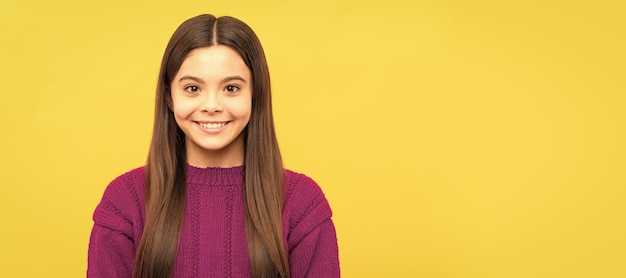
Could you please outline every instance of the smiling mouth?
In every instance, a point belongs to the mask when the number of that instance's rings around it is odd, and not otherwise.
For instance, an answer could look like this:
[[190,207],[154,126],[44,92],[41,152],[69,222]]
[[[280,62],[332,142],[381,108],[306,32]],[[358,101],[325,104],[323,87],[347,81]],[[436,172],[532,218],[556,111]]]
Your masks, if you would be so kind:
[[197,124],[204,128],[209,129],[218,129],[226,125],[229,122],[221,122],[203,123],[197,122]]

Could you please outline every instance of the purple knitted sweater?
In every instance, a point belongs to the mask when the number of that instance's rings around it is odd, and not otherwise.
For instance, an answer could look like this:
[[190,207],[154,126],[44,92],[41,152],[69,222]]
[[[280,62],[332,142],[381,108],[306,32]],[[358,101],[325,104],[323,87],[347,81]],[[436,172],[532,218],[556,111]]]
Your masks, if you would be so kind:
[[[243,166],[228,168],[198,168],[187,165],[187,203],[173,277],[251,277],[244,222],[243,198]],[[94,224],[90,240],[87,277],[131,277],[135,253],[141,238],[145,220],[144,187],[144,167],[122,174],[108,186],[101,201],[93,214]],[[286,171],[285,180],[285,196],[283,218],[284,238],[288,252],[291,277],[340,277],[337,241],[329,205],[320,188],[313,180],[301,174]]]

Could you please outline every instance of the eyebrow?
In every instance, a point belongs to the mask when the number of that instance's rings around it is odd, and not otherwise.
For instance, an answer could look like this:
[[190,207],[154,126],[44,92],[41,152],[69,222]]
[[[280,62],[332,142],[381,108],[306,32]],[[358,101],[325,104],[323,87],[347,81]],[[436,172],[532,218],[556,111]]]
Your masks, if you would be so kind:
[[[194,81],[198,83],[205,84],[205,82],[200,78],[194,76],[186,75],[177,80],[180,82],[184,80],[190,80]],[[230,76],[225,78],[221,80],[221,83],[230,82],[228,81],[238,80],[245,83],[247,82],[244,78],[238,75],[233,75],[235,76]]]

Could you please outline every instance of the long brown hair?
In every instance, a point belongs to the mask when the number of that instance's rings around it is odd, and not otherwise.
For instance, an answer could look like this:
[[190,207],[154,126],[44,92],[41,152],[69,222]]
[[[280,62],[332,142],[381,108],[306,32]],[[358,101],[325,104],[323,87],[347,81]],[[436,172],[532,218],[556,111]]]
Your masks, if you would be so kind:
[[146,166],[146,217],[143,235],[136,254],[134,270],[134,277],[170,277],[174,267],[185,209],[186,195],[186,164],[185,135],[176,123],[171,108],[171,96],[169,86],[188,53],[195,48],[217,45],[225,45],[237,51],[252,73],[252,108],[250,120],[244,131],[245,148],[243,189],[246,230],[252,277],[289,277],[289,269],[282,228],[283,182],[283,167],[273,121],[269,72],[265,56],[259,40],[251,28],[240,20],[230,17],[215,17],[211,15],[201,15],[187,20],[179,26],[172,36],[165,50],[158,79],[153,134]]

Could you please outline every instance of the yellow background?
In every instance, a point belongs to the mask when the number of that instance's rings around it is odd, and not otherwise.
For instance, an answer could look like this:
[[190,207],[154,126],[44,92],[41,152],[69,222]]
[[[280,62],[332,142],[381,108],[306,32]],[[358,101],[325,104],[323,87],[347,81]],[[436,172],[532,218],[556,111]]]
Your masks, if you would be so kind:
[[0,114],[1,124],[0,253],[0,277],[84,277],[92,214],[109,180],[145,162],[151,130],[155,82],[161,56],[172,31],[184,20],[201,13],[236,16],[252,26],[263,42],[272,74],[276,122],[286,165],[319,181],[332,205],[339,238],[343,277],[626,277],[626,163],[625,6],[623,1],[300,1],[60,1],[3,1],[0,5]]

